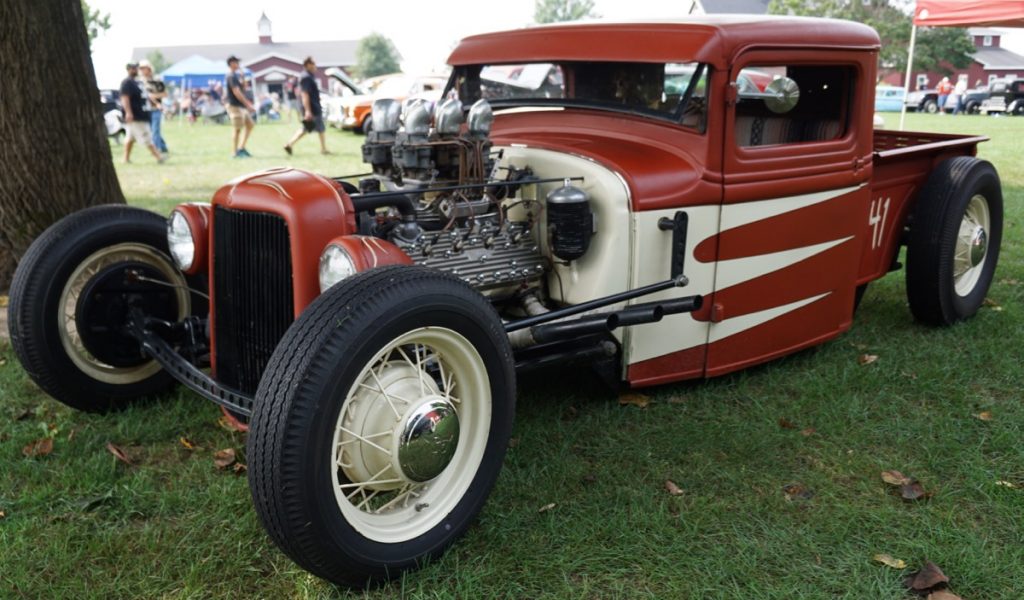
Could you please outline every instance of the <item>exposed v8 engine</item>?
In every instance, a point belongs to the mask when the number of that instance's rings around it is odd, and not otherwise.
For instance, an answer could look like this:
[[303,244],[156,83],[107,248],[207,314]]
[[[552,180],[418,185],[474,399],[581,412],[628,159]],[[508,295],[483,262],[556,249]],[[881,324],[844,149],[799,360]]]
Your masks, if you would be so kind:
[[[536,286],[547,269],[535,231],[543,205],[525,192],[536,189],[530,169],[499,168],[500,154],[493,153],[489,133],[493,116],[487,101],[479,101],[465,114],[459,101],[451,99],[437,107],[433,128],[428,103],[414,101],[403,106],[392,100],[378,100],[373,107],[374,127],[362,149],[364,161],[372,166],[373,175],[360,181],[361,198],[386,197],[391,208],[361,218],[360,233],[388,239],[409,255],[414,262],[454,274],[488,295],[503,295]],[[399,130],[400,115],[405,125]]]

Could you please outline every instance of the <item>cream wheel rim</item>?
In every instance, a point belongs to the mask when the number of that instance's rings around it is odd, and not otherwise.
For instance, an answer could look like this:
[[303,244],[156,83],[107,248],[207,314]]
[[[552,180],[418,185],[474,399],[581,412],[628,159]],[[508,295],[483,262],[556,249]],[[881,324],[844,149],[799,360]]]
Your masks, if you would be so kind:
[[168,257],[151,247],[140,243],[123,243],[97,250],[80,263],[68,279],[59,298],[57,321],[60,339],[65,352],[74,365],[85,374],[95,380],[116,385],[128,385],[144,380],[160,371],[161,367],[156,361],[150,360],[132,367],[117,367],[107,364],[93,356],[85,346],[79,332],[76,316],[79,299],[88,282],[102,270],[117,263],[130,262],[142,263],[154,268],[165,277],[167,282],[174,287],[178,306],[178,321],[190,315],[190,300],[186,282],[181,274],[171,263]]
[[[479,353],[469,340],[449,328],[426,327],[410,331],[390,341],[365,365],[346,394],[335,427],[331,448],[330,474],[337,504],[345,520],[366,538],[385,543],[397,543],[418,537],[441,523],[468,491],[485,453],[490,428],[491,396],[487,370]],[[424,434],[410,445],[408,434],[414,430]],[[417,462],[402,459],[411,452],[426,460]]]
[[978,193],[971,198],[965,210],[956,239],[953,261],[953,273],[955,292],[962,297],[969,295],[976,287],[986,263],[988,246],[988,237],[990,229],[990,214],[987,199]]

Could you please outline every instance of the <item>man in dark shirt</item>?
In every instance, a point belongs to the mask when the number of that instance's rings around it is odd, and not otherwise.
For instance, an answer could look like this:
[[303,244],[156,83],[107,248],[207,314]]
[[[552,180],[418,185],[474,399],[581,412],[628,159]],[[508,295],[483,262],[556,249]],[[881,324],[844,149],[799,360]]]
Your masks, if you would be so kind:
[[256,110],[246,94],[246,88],[247,84],[240,66],[238,57],[231,56],[226,60],[230,70],[226,78],[227,111],[233,126],[233,153],[235,158],[246,158],[252,155],[244,148],[255,125],[251,115]]
[[284,147],[287,154],[292,156],[293,150],[293,145],[307,133],[316,131],[319,137],[322,154],[330,154],[326,147],[325,136],[325,128],[320,101],[320,94],[316,78],[316,64],[312,57],[307,57],[303,63],[304,70],[299,83],[299,96],[301,100],[303,116],[302,126]]
[[131,153],[136,141],[147,146],[159,163],[163,163],[165,158],[154,145],[149,118],[149,113],[145,111],[145,104],[142,89],[136,80],[138,73],[138,63],[131,62],[126,65],[127,76],[122,82],[120,88],[120,99],[124,112],[124,117],[127,134],[124,149],[124,162],[129,164]]

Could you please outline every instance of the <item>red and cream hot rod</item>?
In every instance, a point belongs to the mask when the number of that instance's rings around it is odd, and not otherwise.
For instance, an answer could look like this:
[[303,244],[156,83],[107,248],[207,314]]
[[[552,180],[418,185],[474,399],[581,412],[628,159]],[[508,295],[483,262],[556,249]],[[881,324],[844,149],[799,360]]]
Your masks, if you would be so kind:
[[864,286],[896,268],[904,245],[910,311],[923,324],[944,325],[972,316],[982,303],[996,267],[1002,224],[1002,191],[994,167],[974,156],[984,138],[871,130],[879,37],[867,26],[843,21],[739,16],[670,22],[563,24],[469,37],[451,53],[452,74],[441,103],[377,101],[362,158],[373,174],[332,178],[288,167],[237,178],[218,190],[209,204],[181,204],[168,219],[127,206],[98,207],[66,217],[37,239],[17,269],[10,305],[11,340],[26,370],[45,392],[75,408],[106,411],[180,381],[248,424],[249,483],[258,515],[275,543],[299,564],[321,577],[347,585],[391,577],[446,549],[471,523],[498,477],[513,420],[516,371],[588,359],[616,380],[638,387],[727,373],[833,339],[848,328]]

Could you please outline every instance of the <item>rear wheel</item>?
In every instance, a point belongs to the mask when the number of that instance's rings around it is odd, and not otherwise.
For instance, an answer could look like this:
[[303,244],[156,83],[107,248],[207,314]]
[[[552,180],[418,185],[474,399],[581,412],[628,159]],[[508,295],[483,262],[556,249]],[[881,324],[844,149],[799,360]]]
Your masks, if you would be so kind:
[[372,116],[367,116],[364,120],[360,128],[360,132],[365,135],[365,134],[369,134],[372,130],[373,125],[372,120]]
[[100,411],[119,408],[130,400],[164,390],[173,384],[173,379],[141,351],[139,343],[124,329],[130,309],[137,308],[146,315],[173,322],[188,317],[192,308],[186,280],[167,255],[166,219],[141,209],[120,205],[95,207],[74,213],[53,225],[32,244],[16,270],[11,289],[9,315],[12,346],[29,375],[47,394],[79,410]]
[[933,171],[921,192],[915,209],[908,242],[906,279],[908,298],[911,310],[917,320],[934,325],[948,325],[974,315],[982,304],[993,278],[1000,249],[1003,214],[1001,187],[997,173],[990,163],[970,157],[956,157],[943,162]]
[[276,543],[300,565],[319,576],[339,584],[358,586],[368,581],[391,578],[440,553],[470,526],[493,486],[505,453],[514,410],[515,383],[510,348],[500,320],[488,301],[458,279],[419,267],[389,267],[366,272],[323,293],[295,322],[276,349],[257,392],[248,449],[250,485],[257,514]]
[[965,112],[968,114],[978,114],[979,112],[980,104],[975,101],[969,101],[965,107]]

